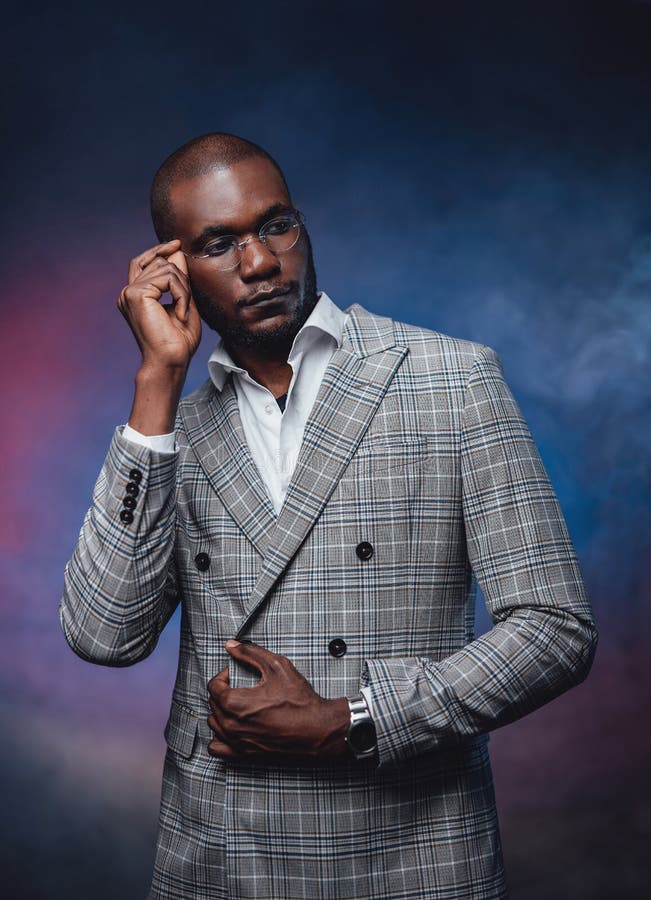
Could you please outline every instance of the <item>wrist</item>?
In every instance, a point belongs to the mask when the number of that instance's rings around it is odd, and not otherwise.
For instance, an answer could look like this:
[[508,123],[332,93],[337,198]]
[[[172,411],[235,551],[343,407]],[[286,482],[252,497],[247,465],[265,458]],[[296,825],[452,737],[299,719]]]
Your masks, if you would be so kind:
[[167,434],[173,432],[178,405],[185,380],[186,369],[164,369],[143,365],[136,375],[134,400],[128,422],[131,428],[146,436]]
[[175,390],[182,391],[189,365],[177,366],[143,361],[135,376],[136,387],[140,386],[163,391]]
[[348,703],[345,697],[325,700],[322,720],[326,729],[323,745],[323,752],[328,755],[337,756],[344,756],[349,754],[346,739],[350,722],[350,715]]

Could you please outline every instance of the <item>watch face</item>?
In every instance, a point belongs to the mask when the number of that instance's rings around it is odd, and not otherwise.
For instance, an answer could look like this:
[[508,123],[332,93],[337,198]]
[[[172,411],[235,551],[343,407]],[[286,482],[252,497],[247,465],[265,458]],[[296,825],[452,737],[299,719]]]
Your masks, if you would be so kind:
[[351,727],[348,738],[350,745],[355,752],[362,752],[370,750],[375,747],[377,738],[374,725],[370,722],[360,722]]

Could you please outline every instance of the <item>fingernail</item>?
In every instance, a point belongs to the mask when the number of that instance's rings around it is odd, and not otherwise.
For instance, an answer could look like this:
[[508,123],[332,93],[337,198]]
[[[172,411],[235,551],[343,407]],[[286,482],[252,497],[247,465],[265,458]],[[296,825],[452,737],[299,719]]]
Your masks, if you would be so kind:
[[236,640],[231,639],[226,642],[225,647],[228,649],[238,646],[240,642]]

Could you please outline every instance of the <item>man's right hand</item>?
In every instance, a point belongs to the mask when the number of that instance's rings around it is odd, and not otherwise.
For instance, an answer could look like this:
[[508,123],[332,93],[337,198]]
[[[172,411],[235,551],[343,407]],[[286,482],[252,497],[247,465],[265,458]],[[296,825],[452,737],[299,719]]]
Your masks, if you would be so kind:
[[[152,247],[132,260],[129,267],[128,283],[121,292],[117,304],[120,311],[127,321],[142,352],[142,364],[136,376],[136,389],[129,421],[130,426],[144,435],[156,435],[169,433],[173,430],[178,404],[190,361],[199,344],[201,336],[201,321],[192,296],[185,258],[180,251],[180,240],[175,240]],[[172,303],[166,305],[159,302],[165,292],[171,293]]]
[[[180,250],[180,241],[176,239],[150,248],[130,261],[128,283],[121,292],[117,304],[120,311],[127,321],[141,350],[143,358],[143,368],[158,372],[169,370],[187,370],[191,358],[199,344],[201,336],[201,321],[192,296],[185,259]],[[171,293],[172,303],[164,305],[159,302],[165,292]]]

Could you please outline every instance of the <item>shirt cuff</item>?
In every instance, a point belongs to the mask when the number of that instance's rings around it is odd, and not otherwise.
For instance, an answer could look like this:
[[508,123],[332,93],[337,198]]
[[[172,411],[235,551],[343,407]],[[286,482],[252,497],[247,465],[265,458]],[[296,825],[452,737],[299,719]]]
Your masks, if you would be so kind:
[[146,447],[156,452],[165,453],[175,453],[177,449],[176,445],[174,432],[167,434],[146,436],[126,424],[123,429],[122,435],[125,439]]

